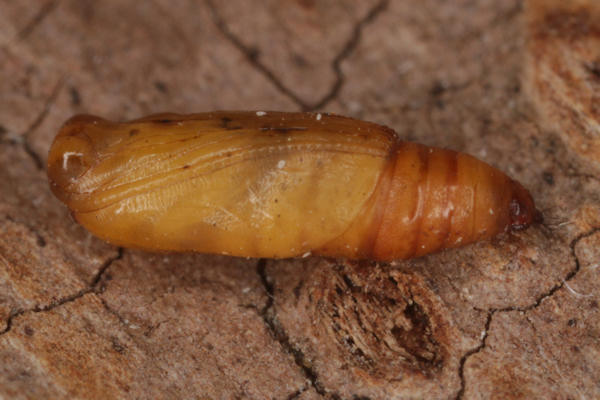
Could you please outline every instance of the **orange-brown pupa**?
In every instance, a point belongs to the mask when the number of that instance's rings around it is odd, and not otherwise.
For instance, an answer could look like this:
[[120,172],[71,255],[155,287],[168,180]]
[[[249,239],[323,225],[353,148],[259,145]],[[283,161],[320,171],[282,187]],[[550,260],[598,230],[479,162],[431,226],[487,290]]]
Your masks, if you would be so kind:
[[383,260],[406,259],[488,238],[506,230],[527,228],[537,213],[527,190],[500,171],[469,155],[398,140],[393,131],[383,126],[334,115],[310,113],[255,112],[214,112],[188,115],[166,114],[152,116],[125,123],[115,123],[93,116],[76,116],[66,122],[55,139],[48,157],[48,175],[53,193],[70,208],[77,221],[97,236],[117,245],[159,251],[192,251],[254,257],[292,257],[308,253],[347,258]]

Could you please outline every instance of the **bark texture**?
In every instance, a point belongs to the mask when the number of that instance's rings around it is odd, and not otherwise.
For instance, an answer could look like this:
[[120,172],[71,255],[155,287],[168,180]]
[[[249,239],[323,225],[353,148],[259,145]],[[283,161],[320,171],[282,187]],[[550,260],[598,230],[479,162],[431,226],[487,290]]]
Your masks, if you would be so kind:
[[[558,1],[339,1],[182,1],[153,0],[148,2],[43,0],[0,2],[0,398],[142,398],[359,399],[600,398],[600,104],[600,7],[595,0],[576,0],[567,8]],[[505,171],[530,190],[546,222],[519,233],[418,259],[388,264],[360,263],[314,257],[289,260],[260,260],[189,254],[153,254],[108,246],[78,226],[48,188],[45,165],[48,148],[61,123],[73,114],[86,112],[121,121],[160,111],[199,112],[217,109],[330,111],[391,126],[404,139],[467,152]]]

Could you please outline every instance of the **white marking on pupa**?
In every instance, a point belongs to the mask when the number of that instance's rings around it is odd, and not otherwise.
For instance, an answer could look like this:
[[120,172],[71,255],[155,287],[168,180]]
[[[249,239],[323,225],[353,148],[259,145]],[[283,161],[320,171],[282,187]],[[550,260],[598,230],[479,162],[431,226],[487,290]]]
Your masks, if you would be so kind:
[[267,212],[263,209],[259,209],[259,213],[266,217],[267,218],[272,220],[273,219],[274,219],[272,215]]
[[123,203],[122,202],[117,210],[115,210],[116,215],[117,214],[119,214],[125,209],[126,205],[124,202]]
[[248,190],[249,194],[249,201],[253,204],[257,204],[259,200],[258,197],[254,191],[249,186]]
[[82,153],[74,152],[65,152],[63,155],[63,169],[67,170],[68,159],[73,156],[80,157],[84,156],[83,155]]

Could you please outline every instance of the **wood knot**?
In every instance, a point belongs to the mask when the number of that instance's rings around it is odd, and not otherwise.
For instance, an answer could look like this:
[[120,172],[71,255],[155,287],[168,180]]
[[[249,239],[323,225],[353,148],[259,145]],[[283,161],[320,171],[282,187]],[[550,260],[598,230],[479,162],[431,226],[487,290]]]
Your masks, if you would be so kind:
[[334,266],[332,274],[323,277],[318,298],[313,298],[317,303],[318,320],[322,323],[340,352],[344,354],[348,363],[369,373],[373,378],[395,379],[405,374],[430,377],[442,369],[447,354],[445,329],[446,323],[440,309],[435,307],[428,297],[434,296],[415,275],[394,271],[385,271],[379,268],[364,268],[350,264]]

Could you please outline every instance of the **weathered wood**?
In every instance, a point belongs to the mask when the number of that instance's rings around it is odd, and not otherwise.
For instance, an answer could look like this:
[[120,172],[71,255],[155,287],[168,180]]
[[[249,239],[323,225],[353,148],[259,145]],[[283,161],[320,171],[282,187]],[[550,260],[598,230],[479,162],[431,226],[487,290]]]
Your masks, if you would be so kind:
[[[600,308],[600,184],[596,136],[579,128],[598,126],[597,98],[599,79],[598,19],[587,18],[595,0],[577,0],[577,11],[525,6],[518,0],[497,2],[381,1],[209,2],[156,0],[149,2],[44,1],[0,3],[0,346],[0,398],[236,398],[317,399],[600,397]],[[159,111],[200,112],[218,109],[310,110],[329,111],[386,124],[406,139],[468,152],[510,174],[530,190],[546,222],[522,232],[419,259],[389,264],[357,263],[313,257],[293,260],[251,260],[205,255],[152,254],[107,246],[78,226],[48,188],[44,166],[49,145],[61,123],[73,114],[87,112],[122,121]],[[574,75],[584,91],[553,93],[546,85],[559,83],[579,63],[559,58],[566,55],[585,64]],[[574,119],[555,120],[556,109],[579,103]],[[577,28],[571,49],[557,32]],[[557,20],[540,17],[568,12],[571,17]],[[584,22],[555,25],[559,20]]]

